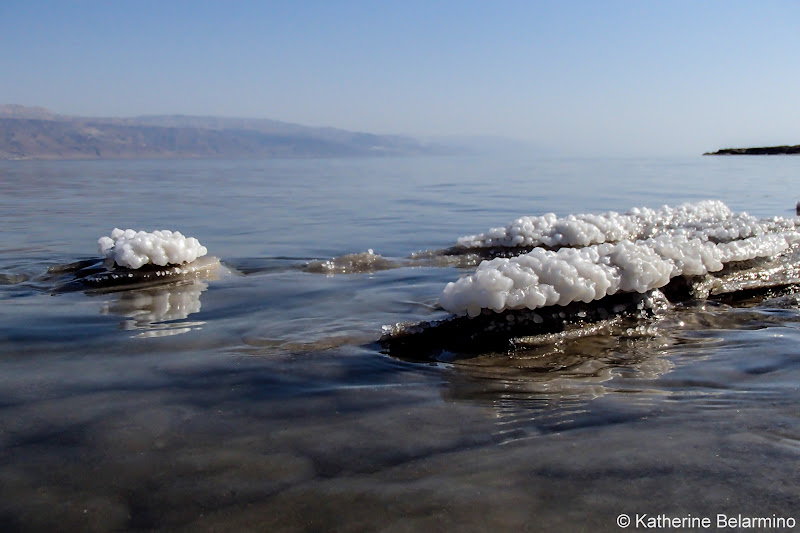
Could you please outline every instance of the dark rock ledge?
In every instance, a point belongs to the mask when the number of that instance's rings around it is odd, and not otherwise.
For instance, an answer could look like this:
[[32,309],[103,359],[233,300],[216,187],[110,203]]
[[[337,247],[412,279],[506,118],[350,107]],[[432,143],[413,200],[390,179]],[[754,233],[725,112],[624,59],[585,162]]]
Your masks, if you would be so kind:
[[702,155],[783,155],[800,154],[800,145],[795,145],[793,146],[757,147],[753,148],[728,148],[719,150],[715,152],[707,152]]

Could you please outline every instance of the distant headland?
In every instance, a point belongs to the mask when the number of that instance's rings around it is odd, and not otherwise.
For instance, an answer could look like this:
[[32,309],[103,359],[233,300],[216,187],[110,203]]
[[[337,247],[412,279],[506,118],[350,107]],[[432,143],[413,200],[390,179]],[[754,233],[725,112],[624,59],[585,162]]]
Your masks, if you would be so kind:
[[43,108],[17,105],[0,105],[0,160],[51,159],[142,159],[185,158],[284,158],[359,157],[453,154],[464,150],[460,147],[436,142],[429,142],[402,135],[383,135],[323,127],[313,127],[267,119],[253,119],[176,115],[142,116],[129,118],[85,117],[62,115]]
[[800,154],[800,145],[795,145],[793,146],[756,147],[754,148],[728,148],[719,150],[715,152],[707,152],[702,155],[785,155]]

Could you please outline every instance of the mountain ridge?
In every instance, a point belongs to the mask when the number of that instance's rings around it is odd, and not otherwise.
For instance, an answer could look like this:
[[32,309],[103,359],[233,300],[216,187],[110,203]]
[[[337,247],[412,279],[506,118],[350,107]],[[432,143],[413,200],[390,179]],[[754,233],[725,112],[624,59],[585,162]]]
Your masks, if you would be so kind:
[[314,127],[268,119],[180,115],[146,115],[135,117],[87,117],[62,115],[44,108],[7,104],[0,106],[0,159],[125,159],[148,158],[215,158],[238,157],[268,158],[277,157],[291,158],[426,155],[446,155],[459,152],[457,148],[401,135],[383,135],[325,127]]

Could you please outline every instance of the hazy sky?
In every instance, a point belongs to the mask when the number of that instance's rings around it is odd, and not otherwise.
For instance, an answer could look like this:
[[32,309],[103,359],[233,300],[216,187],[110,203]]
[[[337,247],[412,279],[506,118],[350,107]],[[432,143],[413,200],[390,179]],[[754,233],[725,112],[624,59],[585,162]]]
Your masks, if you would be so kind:
[[668,1],[385,1],[204,2],[200,1],[59,1],[3,0],[0,4],[0,103],[40,105],[65,114],[120,116],[173,113],[256,117],[382,133],[503,135],[577,154],[695,154],[722,146],[800,144],[800,2]]

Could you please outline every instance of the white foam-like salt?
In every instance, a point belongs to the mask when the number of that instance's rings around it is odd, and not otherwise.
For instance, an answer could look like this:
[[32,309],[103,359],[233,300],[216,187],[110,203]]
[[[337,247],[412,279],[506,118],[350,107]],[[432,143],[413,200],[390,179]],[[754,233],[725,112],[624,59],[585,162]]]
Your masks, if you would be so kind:
[[150,233],[143,231],[135,231],[131,229],[123,230],[115,227],[110,236],[105,236],[98,239],[98,249],[103,256],[114,261],[119,266],[133,269],[137,269],[147,264],[162,266],[189,263],[207,254],[207,248],[201,245],[196,238],[183,236],[179,231],[161,230]]
[[793,230],[796,224],[796,220],[776,218],[763,222],[745,213],[734,213],[721,201],[707,200],[694,203],[686,203],[676,207],[664,206],[658,209],[635,208],[624,214],[609,212],[601,214],[581,214],[558,217],[553,213],[537,216],[520,217],[504,227],[492,228],[488,232],[459,238],[457,242],[460,246],[468,248],[524,247],[544,246],[553,248],[564,246],[582,246],[627,240],[639,240],[657,236],[664,233],[683,234],[690,238],[721,241],[745,238],[771,232]]
[[[492,230],[480,238],[468,238],[476,246],[507,246],[520,241],[519,246],[584,246],[580,248],[562,248],[556,251],[537,247],[527,254],[512,258],[498,258],[482,262],[473,274],[448,284],[440,297],[440,305],[449,312],[475,316],[486,308],[497,312],[516,309],[532,309],[575,302],[590,302],[620,292],[645,292],[665,286],[673,278],[680,275],[697,276],[719,271],[728,263],[776,255],[800,240],[794,220],[774,219],[759,221],[745,214],[735,215],[721,202],[714,201],[657,210],[635,209],[624,215],[609,213],[592,218],[588,215],[558,219],[553,215],[545,215],[531,222],[531,227],[537,227],[537,233],[518,225]],[[656,236],[635,240],[631,237],[652,234]]]

